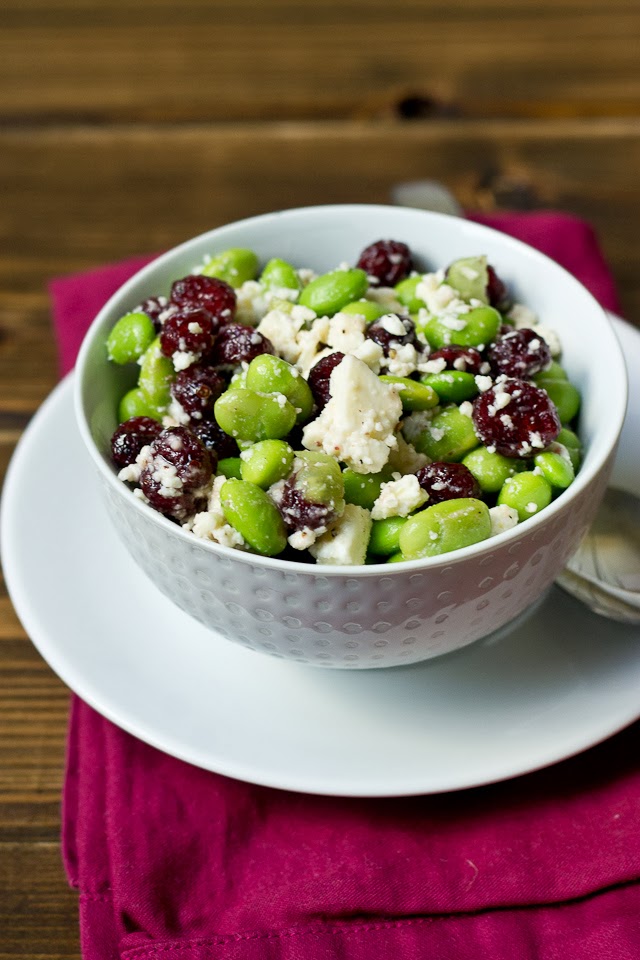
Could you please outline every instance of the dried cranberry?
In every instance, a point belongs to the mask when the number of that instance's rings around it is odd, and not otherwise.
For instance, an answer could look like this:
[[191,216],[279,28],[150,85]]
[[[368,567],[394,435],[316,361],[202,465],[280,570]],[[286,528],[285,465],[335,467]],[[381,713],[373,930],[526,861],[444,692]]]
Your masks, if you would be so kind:
[[429,495],[428,506],[442,501],[459,498],[479,498],[481,494],[480,488],[475,478],[468,468],[461,463],[439,462],[433,462],[419,469],[416,475],[420,485]]
[[363,250],[358,261],[357,267],[364,270],[368,276],[376,278],[382,286],[394,286],[409,275],[413,267],[410,249],[405,243],[391,240],[380,240],[370,245]]
[[506,457],[523,458],[530,456],[535,450],[544,448],[556,439],[561,427],[556,409],[545,391],[524,380],[505,378],[475,399],[473,406],[473,421],[476,434],[485,445],[492,447]]
[[111,439],[111,445],[112,459],[117,466],[124,467],[134,463],[138,455],[143,447],[152,443],[155,438],[159,436],[163,428],[159,422],[149,417],[137,416],[123,422],[116,430]]
[[307,528],[314,530],[327,526],[335,517],[335,510],[326,504],[312,502],[305,498],[302,492],[295,487],[296,477],[295,474],[285,482],[279,506],[280,512],[287,527],[293,530],[300,530]]
[[[409,317],[389,315],[389,318],[383,317],[369,325],[365,335],[381,346],[385,355],[389,356],[391,350],[399,345],[411,344],[415,346],[419,346],[416,336],[414,323]],[[404,333],[399,332],[402,326]]]
[[243,362],[249,363],[256,357],[266,353],[271,354],[275,352],[271,341],[253,328],[239,323],[230,323],[220,327],[213,346],[208,358],[213,365],[238,365]]
[[199,420],[212,414],[214,404],[226,387],[225,379],[211,367],[200,364],[194,364],[178,374],[171,387],[172,396],[189,416]]
[[156,330],[160,330],[161,325],[159,317],[167,308],[168,302],[166,297],[159,296],[145,299],[136,309],[136,312],[144,312],[153,322]]
[[224,432],[212,415],[209,419],[194,422],[190,425],[190,429],[204,445],[212,457],[221,459],[238,456],[240,452],[236,440]]
[[449,345],[433,352],[429,356],[429,360],[443,359],[446,363],[446,369],[472,373],[473,374],[480,374],[482,366],[484,362],[482,356],[479,351],[472,347],[468,347],[455,345]]
[[321,358],[311,369],[308,376],[308,383],[318,409],[322,410],[330,398],[330,377],[332,372],[339,364],[343,360],[345,355],[338,351]]
[[220,279],[199,275],[192,274],[174,282],[171,289],[171,302],[183,309],[203,308],[214,318],[215,327],[228,322],[233,318],[236,307],[236,294],[232,287]]
[[509,377],[528,379],[549,365],[552,359],[549,347],[544,339],[533,330],[526,328],[518,330],[511,329],[490,346],[488,356],[494,375],[504,374]]
[[203,309],[194,309],[180,311],[167,318],[161,330],[160,341],[162,351],[165,355],[170,357],[177,353],[193,353],[198,358],[211,349],[214,339],[214,322],[209,313]]
[[497,274],[494,268],[490,264],[487,267],[488,276],[487,289],[487,297],[490,305],[498,309],[507,309],[510,304],[510,297],[506,286]]
[[178,426],[163,431],[151,445],[150,460],[141,472],[140,487],[151,505],[160,512],[182,521],[195,509],[198,496],[204,496],[204,489],[213,474],[211,456],[201,441],[186,427]]

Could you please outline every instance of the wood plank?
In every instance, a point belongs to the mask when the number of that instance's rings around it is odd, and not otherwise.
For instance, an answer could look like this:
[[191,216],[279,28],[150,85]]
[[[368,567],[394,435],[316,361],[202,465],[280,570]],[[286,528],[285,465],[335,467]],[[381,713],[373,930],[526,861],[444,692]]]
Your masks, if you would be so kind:
[[533,116],[637,115],[640,104],[640,73],[637,54],[640,8],[631,0],[613,0],[605,5],[593,0],[464,0],[455,4],[417,0],[320,0],[304,5],[295,0],[190,0],[179,4],[149,0],[134,4],[108,0],[7,0],[0,11],[0,118],[29,122],[84,119],[92,122],[150,120],[159,121],[342,118],[400,115]]

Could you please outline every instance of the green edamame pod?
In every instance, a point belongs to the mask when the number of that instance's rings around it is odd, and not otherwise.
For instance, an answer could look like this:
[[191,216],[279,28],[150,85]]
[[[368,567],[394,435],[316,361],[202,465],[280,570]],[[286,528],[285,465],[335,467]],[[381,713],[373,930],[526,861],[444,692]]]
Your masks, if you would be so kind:
[[455,320],[459,321],[460,329],[454,329],[436,316],[430,318],[421,328],[432,347],[439,349],[449,344],[476,347],[488,344],[494,340],[498,332],[502,319],[500,313],[492,307],[484,306],[475,308],[466,313],[462,314]]
[[471,418],[462,414],[456,406],[447,406],[432,418],[429,426],[412,441],[416,450],[437,461],[459,461],[468,453],[479,445],[479,441],[475,433]]
[[139,386],[155,406],[161,409],[166,409],[170,401],[170,387],[176,376],[172,361],[162,353],[159,336],[151,344],[142,356],[140,362]]
[[284,360],[269,354],[264,354],[251,361],[246,373],[246,387],[260,393],[279,393],[285,396],[296,410],[298,424],[306,422],[312,412],[314,401],[309,385],[296,368]]
[[548,367],[533,376],[533,380],[537,385],[541,379],[564,380],[568,379],[566,372],[562,366],[557,361],[552,360]]
[[376,302],[361,299],[357,301],[349,303],[340,308],[340,312],[355,315],[363,316],[368,325],[383,316],[388,312],[382,305]]
[[287,542],[285,524],[275,504],[259,486],[244,480],[228,479],[223,485],[220,493],[222,509],[226,520],[238,531],[253,550],[265,556],[275,556],[283,551]]
[[294,485],[295,489],[300,491],[307,501],[312,503],[323,504],[329,507],[339,516],[345,511],[345,493],[343,476],[338,463],[334,458],[319,452],[297,451],[294,466],[296,471]]
[[537,469],[541,471],[542,475],[549,483],[552,487],[563,490],[567,488],[573,481],[575,477],[574,469],[570,459],[568,459],[556,452],[550,450],[537,454],[534,458],[534,462]]
[[253,251],[243,248],[231,248],[212,257],[201,270],[204,275],[220,279],[237,289],[245,282],[256,278],[258,270],[258,258]]
[[485,446],[480,446],[466,455],[461,462],[472,472],[481,489],[485,493],[498,493],[502,488],[506,480],[520,470],[521,466],[519,461],[504,456],[496,452],[490,452]]
[[400,547],[404,559],[414,559],[435,556],[465,547],[488,538],[491,532],[491,521],[488,508],[483,502],[474,498],[459,498],[438,503],[421,511],[409,518],[400,533]]
[[397,553],[400,549],[400,533],[407,522],[408,518],[395,516],[373,521],[371,533],[368,548],[369,553],[385,556]]
[[417,296],[417,287],[423,279],[421,275],[416,275],[405,279],[399,282],[395,287],[396,297],[400,303],[408,308],[410,314],[416,313],[421,309],[426,307],[424,301]]
[[572,463],[575,473],[579,469],[581,461],[582,451],[582,444],[576,433],[566,427],[563,427],[555,440],[566,448]]
[[440,373],[421,376],[421,382],[430,387],[436,392],[441,402],[458,404],[475,397],[479,391],[473,374],[464,371],[452,370],[445,370]]
[[151,344],[155,337],[155,330],[152,320],[143,312],[131,312],[120,318],[111,331],[107,340],[107,348],[109,359],[118,364],[124,364],[138,360]]
[[438,394],[432,387],[421,382],[410,379],[388,375],[382,375],[378,378],[385,383],[394,384],[399,387],[399,395],[403,408],[407,412],[423,411],[437,406],[439,402]]
[[217,468],[217,472],[229,479],[229,478],[242,479],[241,474],[241,470],[242,460],[238,457],[229,457],[218,460]]
[[359,474],[347,467],[342,473],[344,488],[344,497],[347,502],[370,510],[380,495],[382,484],[388,482],[392,479],[392,469],[386,468],[375,474]]
[[227,391],[215,402],[214,413],[216,420],[224,432],[238,440],[255,442],[267,439],[279,439],[286,436],[292,428],[296,419],[296,410],[286,399],[271,395],[263,395],[244,387],[238,387]]
[[242,453],[240,459],[241,463],[240,470],[242,479],[253,483],[265,489],[290,474],[293,465],[294,455],[292,448],[283,440],[274,439],[261,441],[250,447]]
[[489,304],[488,296],[489,276],[486,256],[479,256],[459,259],[453,262],[446,271],[445,282],[458,292],[461,299],[467,301],[474,299]]
[[536,380],[536,385],[540,388],[545,390],[556,409],[562,424],[571,422],[578,413],[581,402],[580,394],[576,387],[567,380],[550,378],[539,376]]
[[262,284],[267,288],[271,290],[302,290],[302,284],[295,268],[289,263],[279,258],[272,258],[266,265],[259,279]]
[[119,405],[118,414],[119,424],[133,417],[144,416],[162,421],[163,412],[156,407],[142,389],[138,388],[134,388],[126,393],[122,398]]
[[533,516],[549,504],[552,498],[552,489],[550,483],[542,476],[530,471],[524,471],[506,480],[498,496],[498,505],[505,505],[515,509],[521,522]]
[[392,563],[401,562],[405,560],[405,558],[401,552],[396,552],[398,553],[393,554],[386,559],[386,563]]
[[331,316],[340,311],[342,307],[362,297],[367,290],[368,282],[366,272],[357,268],[345,270],[336,270],[318,277],[310,282],[303,290],[299,298],[299,303],[315,311],[318,316]]

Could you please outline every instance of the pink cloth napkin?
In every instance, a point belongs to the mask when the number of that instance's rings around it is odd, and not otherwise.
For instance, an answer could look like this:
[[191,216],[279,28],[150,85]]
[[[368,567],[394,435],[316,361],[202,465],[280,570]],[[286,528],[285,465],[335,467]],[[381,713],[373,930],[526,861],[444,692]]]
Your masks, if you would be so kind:
[[[640,955],[640,772],[637,768],[640,726],[634,727],[597,748],[553,768],[503,784],[443,796],[389,800],[354,800],[306,796],[249,785],[197,769],[155,750],[116,728],[75,697],[71,714],[63,816],[64,855],[69,882],[80,891],[81,946],[85,960],[331,960],[385,960],[389,958],[455,960],[636,960]],[[614,287],[590,228],[576,218],[547,213],[473,217],[528,241],[555,257],[587,284],[606,307],[618,309]],[[52,282],[62,369],[70,368],[84,330],[106,298],[145,261],[139,260]]]

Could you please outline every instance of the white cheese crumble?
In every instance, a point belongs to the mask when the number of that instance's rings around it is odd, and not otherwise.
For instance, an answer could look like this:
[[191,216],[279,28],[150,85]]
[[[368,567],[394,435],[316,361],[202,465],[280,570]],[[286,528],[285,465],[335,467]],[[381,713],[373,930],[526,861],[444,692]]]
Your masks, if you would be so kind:
[[427,430],[431,428],[431,423],[435,415],[441,408],[435,407],[428,410],[415,412],[406,417],[402,423],[402,432],[406,440],[410,443],[414,441]]
[[504,532],[516,526],[518,522],[518,513],[516,509],[505,505],[499,505],[489,509],[489,513],[491,524],[491,531],[490,536],[494,536]]
[[380,494],[374,504],[371,514],[373,520],[383,519],[394,516],[405,517],[428,500],[428,494],[420,485],[416,476],[412,475],[407,475],[383,484],[382,485]]
[[429,457],[416,451],[412,444],[407,442],[402,433],[398,431],[396,434],[397,446],[391,450],[388,463],[392,470],[398,471],[400,475],[415,473],[424,466],[431,462]]
[[179,372],[186,369],[191,365],[199,360],[202,354],[194,352],[181,350],[173,353],[172,358],[173,365],[176,372]]
[[402,414],[402,405],[395,386],[380,381],[363,362],[348,354],[330,375],[330,399],[318,418],[306,425],[303,432],[303,446],[310,450],[320,450],[344,462],[356,472],[365,474],[379,472],[388,461],[391,448],[396,447],[395,429]]
[[388,287],[370,287],[366,293],[366,299],[377,303],[390,313],[401,314],[405,309],[402,304],[398,301],[395,290]]
[[362,507],[347,503],[343,515],[331,525],[328,531],[320,537],[309,547],[309,551],[318,563],[337,565],[362,565],[365,561],[372,521],[369,511]]
[[459,407],[459,412],[460,414],[471,418],[473,414],[473,404],[469,401],[463,401]]
[[477,387],[480,392],[485,392],[490,389],[493,385],[493,381],[490,376],[480,375],[475,375],[475,382]]

